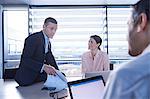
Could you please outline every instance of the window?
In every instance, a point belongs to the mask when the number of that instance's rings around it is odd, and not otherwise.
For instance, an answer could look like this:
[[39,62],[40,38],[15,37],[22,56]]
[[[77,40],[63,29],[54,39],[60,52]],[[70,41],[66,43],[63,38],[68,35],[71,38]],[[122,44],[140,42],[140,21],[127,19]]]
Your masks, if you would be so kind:
[[28,17],[28,12],[26,11],[4,11],[4,24],[5,26],[4,31],[7,35],[6,39],[7,38],[8,39],[7,44],[8,55],[21,55],[23,47],[25,37],[27,37],[28,31],[28,27],[27,29],[28,23],[27,19]]
[[128,54],[128,46],[127,37],[128,31],[127,22],[130,14],[131,8],[127,7],[123,8],[125,7],[108,7],[107,12],[108,10],[108,18],[107,16],[108,20],[108,48],[109,56],[112,61],[117,62],[120,60],[125,61],[125,60],[129,60],[131,58]]
[[21,10],[16,8],[15,10],[13,9],[8,9],[4,10],[4,59],[5,63],[4,65],[5,69],[16,68],[18,66],[20,59],[20,58],[23,48],[25,38],[28,36],[28,10],[25,9]]
[[[127,52],[128,44],[127,46],[127,41],[126,39],[128,31],[127,26],[127,20],[130,13],[131,8],[129,8],[129,6],[80,6],[75,6],[69,7],[71,6],[59,7],[33,7],[31,6],[30,10],[29,8],[30,13],[29,18],[29,29],[30,33],[33,33],[41,30],[45,18],[50,17],[54,17],[58,22],[58,29],[55,36],[54,37],[52,41],[51,39],[53,52],[59,65],[63,66],[61,67],[66,67],[68,71],[68,75],[71,75],[72,70],[73,71],[77,71],[79,72],[74,72],[73,75],[78,75],[81,69],[81,56],[84,52],[88,50],[87,48],[88,42],[90,36],[95,34],[100,35],[103,41],[101,48],[104,51],[108,51],[108,53],[112,63],[120,62],[120,60],[126,61],[127,60],[131,58],[128,54]],[[75,70],[71,69],[74,68]]]
[[[88,50],[88,41],[90,36],[96,34],[101,36],[104,41],[105,39],[105,22],[106,24],[105,19],[106,15],[105,14],[105,8],[101,7],[96,7],[98,8],[92,7],[47,7],[49,8],[43,7],[38,8],[34,7],[31,7],[30,11],[29,20],[30,20],[29,25],[29,29],[30,33],[33,33],[41,30],[45,18],[50,17],[51,17],[55,18],[58,22],[58,29],[53,39],[52,41],[51,39],[52,45],[53,53],[58,63],[60,68],[66,67],[67,68],[65,72],[66,75],[80,75],[81,66],[81,56],[84,52]],[[104,50],[105,48],[105,46],[103,44],[101,49]],[[105,44],[107,43],[102,43]]]
[[57,7],[59,8],[41,8],[43,9],[34,8],[30,9],[30,33],[33,33],[41,30],[45,18],[50,17],[54,17],[58,22],[58,29],[52,41],[52,46],[54,50],[53,51],[57,60],[80,60],[80,58],[81,54],[87,50],[88,41],[90,36],[91,35],[95,34],[99,35],[103,38],[104,29],[103,28],[103,23],[105,16],[105,12],[104,14],[105,9],[103,8],[61,8]]
[[2,38],[2,5],[0,5],[0,79],[2,79],[3,69],[3,58],[2,45],[2,41],[3,43]]

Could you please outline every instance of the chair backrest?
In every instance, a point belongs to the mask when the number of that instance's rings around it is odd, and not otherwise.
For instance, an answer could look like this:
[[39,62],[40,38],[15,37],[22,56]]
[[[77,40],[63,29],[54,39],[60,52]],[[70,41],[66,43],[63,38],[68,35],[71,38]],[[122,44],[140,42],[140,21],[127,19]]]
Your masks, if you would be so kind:
[[114,68],[112,63],[110,63],[110,70],[113,70]]
[[14,68],[10,69],[5,69],[3,76],[3,79],[14,79],[16,72],[18,69],[19,68]]
[[85,75],[85,78],[88,78],[96,76],[103,75],[101,76],[105,79],[104,80],[106,84],[108,78],[111,71],[100,71],[96,72],[89,72],[85,73],[84,77]]

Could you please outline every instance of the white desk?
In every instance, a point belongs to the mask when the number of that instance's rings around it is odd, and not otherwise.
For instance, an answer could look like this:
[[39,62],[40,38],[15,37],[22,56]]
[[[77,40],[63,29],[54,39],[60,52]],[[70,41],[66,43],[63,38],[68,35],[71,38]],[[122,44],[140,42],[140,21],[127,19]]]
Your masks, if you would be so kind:
[[[49,96],[49,92],[45,90],[41,90],[41,89],[43,86],[43,82],[38,83],[31,86],[23,87],[18,86],[18,84],[13,80],[5,80],[5,81],[2,79],[0,79],[0,99],[53,99],[53,98]],[[68,80],[69,81],[78,80],[76,79],[81,79],[81,77],[71,77],[67,78]],[[61,93],[64,95],[64,92]],[[67,91],[66,94],[68,94]],[[70,97],[66,98],[69,99],[69,98]]]
[[[9,80],[3,81],[5,80],[0,79],[0,99],[53,99],[53,98],[49,96],[49,92],[45,90],[41,90],[41,89],[43,86],[43,82],[38,83],[31,86],[23,87],[18,86],[18,84],[13,80]],[[67,95],[67,90],[66,93]],[[64,95],[64,92],[63,93]]]

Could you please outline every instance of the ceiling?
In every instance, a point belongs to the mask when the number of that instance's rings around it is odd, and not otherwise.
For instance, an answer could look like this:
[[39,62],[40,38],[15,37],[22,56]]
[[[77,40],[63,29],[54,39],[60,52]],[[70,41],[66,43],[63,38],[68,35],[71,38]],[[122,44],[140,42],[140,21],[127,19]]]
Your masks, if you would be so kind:
[[121,5],[119,4],[123,5],[134,4],[139,0],[0,0],[0,4],[3,5],[108,5],[106,4],[111,5]]

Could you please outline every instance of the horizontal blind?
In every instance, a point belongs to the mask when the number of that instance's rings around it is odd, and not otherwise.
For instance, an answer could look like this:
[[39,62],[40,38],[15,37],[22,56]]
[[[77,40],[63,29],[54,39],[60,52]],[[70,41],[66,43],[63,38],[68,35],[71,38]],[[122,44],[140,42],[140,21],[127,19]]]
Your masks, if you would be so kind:
[[128,45],[127,38],[128,30],[127,23],[131,10],[131,8],[120,8],[116,7],[118,8],[108,8],[108,45],[109,43],[108,48],[110,59],[119,59],[124,60],[132,58],[128,55]]
[[[48,7],[39,7],[41,8],[36,7],[32,7],[29,11],[30,11],[29,20],[29,29],[30,33],[33,33],[41,30],[45,18],[50,17],[51,17],[55,18],[58,22],[58,29],[52,41],[52,46],[53,52],[57,60],[80,60],[83,53],[88,50],[88,41],[90,36],[93,35],[97,34],[97,35],[101,36],[104,41],[105,42],[105,30],[104,26],[106,22],[104,22],[105,17],[105,8],[92,8],[74,7],[70,8],[64,7],[59,7],[55,8],[51,7],[47,8]],[[104,49],[105,44],[104,42],[101,49]]]

